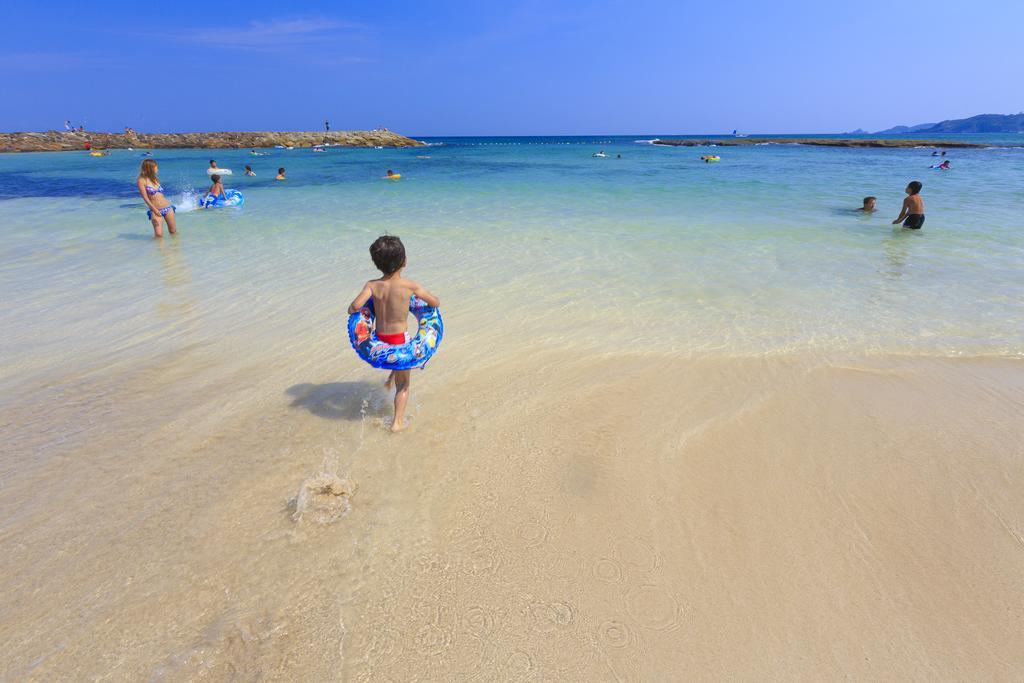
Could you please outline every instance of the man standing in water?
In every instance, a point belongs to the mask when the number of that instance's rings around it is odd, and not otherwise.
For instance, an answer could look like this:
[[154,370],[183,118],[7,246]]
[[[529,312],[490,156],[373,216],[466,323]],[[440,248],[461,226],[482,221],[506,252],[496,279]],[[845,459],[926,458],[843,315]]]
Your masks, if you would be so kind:
[[903,227],[916,230],[921,228],[925,221],[923,198],[919,195],[923,186],[921,182],[915,180],[909,183],[905,190],[908,196],[904,200],[902,209],[897,219],[892,222],[895,225],[903,221]]

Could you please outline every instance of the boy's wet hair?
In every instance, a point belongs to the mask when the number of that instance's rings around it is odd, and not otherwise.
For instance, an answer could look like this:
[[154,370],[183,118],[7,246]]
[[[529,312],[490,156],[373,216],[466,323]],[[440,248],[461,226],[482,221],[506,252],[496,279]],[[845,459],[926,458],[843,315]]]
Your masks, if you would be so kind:
[[221,179],[220,175],[216,174],[212,174],[211,176],[211,180],[215,183],[217,183],[221,181]]
[[398,236],[384,235],[376,239],[369,249],[372,261],[379,270],[385,275],[391,275],[403,267],[406,261],[405,247]]
[[911,194],[917,194],[923,189],[923,185],[920,181],[912,181],[908,184],[908,188],[911,190]]
[[215,160],[212,159],[208,162],[212,165],[216,163]]
[[285,169],[284,167],[280,167],[278,170],[278,174],[283,174],[285,173]]
[[874,196],[867,196],[863,198],[863,204],[866,205],[870,202],[872,201],[876,201],[877,198]]

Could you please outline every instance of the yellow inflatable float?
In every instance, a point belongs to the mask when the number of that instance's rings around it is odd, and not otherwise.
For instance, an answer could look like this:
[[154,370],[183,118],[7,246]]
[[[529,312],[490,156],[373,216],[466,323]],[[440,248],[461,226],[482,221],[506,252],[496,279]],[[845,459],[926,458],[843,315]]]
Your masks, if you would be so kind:
[[711,162],[715,162],[720,161],[720,157],[715,155],[706,155],[699,158],[706,163]]

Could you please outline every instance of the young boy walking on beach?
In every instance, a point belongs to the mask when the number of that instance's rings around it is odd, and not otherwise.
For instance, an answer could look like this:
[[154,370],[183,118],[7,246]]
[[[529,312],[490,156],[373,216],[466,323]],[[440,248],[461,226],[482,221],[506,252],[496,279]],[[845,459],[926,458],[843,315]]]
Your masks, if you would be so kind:
[[[372,296],[374,303],[377,337],[386,344],[399,345],[406,343],[410,296],[415,295],[434,308],[440,306],[440,300],[415,281],[403,278],[401,272],[406,265],[406,255],[404,245],[397,236],[385,235],[376,239],[370,247],[370,253],[373,263],[382,272],[382,277],[367,282],[348,308],[349,315],[359,311]],[[398,432],[405,428],[404,416],[409,394],[411,370],[392,371],[385,384],[385,388],[395,387],[394,407],[395,413],[391,431]]]

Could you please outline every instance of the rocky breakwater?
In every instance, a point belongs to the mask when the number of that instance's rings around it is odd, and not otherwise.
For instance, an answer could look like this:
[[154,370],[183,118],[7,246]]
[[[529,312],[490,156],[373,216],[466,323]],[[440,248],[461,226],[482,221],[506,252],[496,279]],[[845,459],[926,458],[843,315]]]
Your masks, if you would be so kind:
[[287,147],[311,147],[315,145],[326,144],[354,147],[408,147],[423,146],[422,142],[388,131],[276,132],[127,133],[70,132],[36,132],[0,133],[0,152],[70,151],[86,149],[87,142],[93,149],[135,148],[141,149],[197,148],[222,149],[266,148],[279,145]]
[[928,147],[952,149],[957,148],[986,148],[992,145],[954,141],[938,141],[902,139],[818,138],[729,138],[690,139],[654,139],[653,144],[659,145],[688,147],[695,146],[737,146],[767,144],[795,144],[831,147],[867,148],[905,148]]

